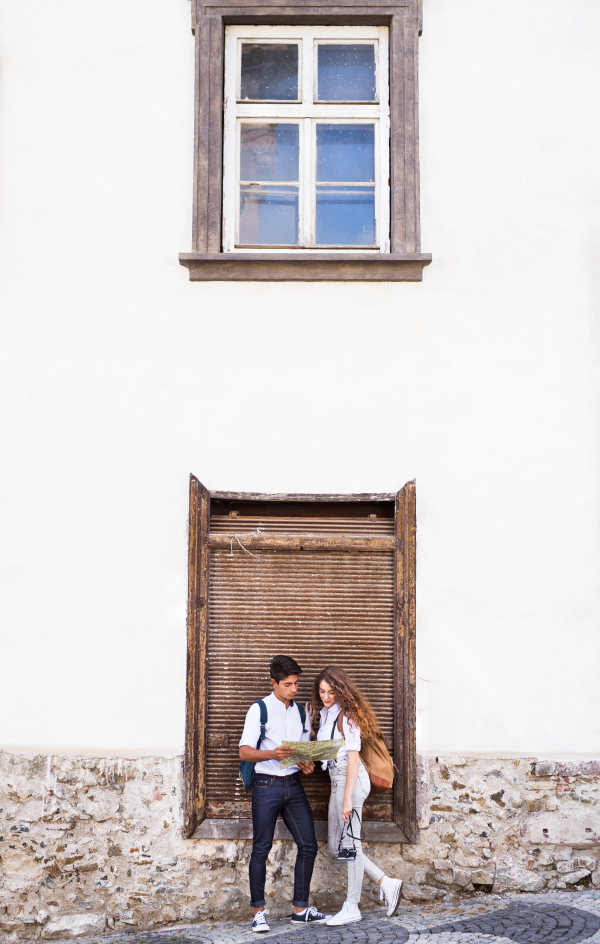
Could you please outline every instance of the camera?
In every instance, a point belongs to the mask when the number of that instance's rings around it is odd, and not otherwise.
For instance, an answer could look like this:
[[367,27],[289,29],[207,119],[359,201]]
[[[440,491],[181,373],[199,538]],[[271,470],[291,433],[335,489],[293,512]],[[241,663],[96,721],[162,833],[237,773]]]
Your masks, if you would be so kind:
[[338,860],[343,861],[352,861],[356,859],[357,852],[356,848],[340,848],[338,851]]

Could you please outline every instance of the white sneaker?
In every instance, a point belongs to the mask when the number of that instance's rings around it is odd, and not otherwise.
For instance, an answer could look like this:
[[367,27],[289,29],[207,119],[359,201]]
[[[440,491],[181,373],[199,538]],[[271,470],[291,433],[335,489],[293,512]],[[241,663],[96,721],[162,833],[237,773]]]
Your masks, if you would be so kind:
[[337,914],[327,919],[325,923],[328,926],[335,926],[344,925],[360,921],[363,919],[358,906],[344,902],[341,911]]
[[265,916],[269,913],[268,909],[262,909],[255,914],[252,924],[252,931],[257,932],[268,932],[270,929]]
[[400,880],[387,877],[383,878],[380,887],[380,901],[384,900],[387,908],[386,916],[390,917],[394,915],[398,908],[400,901],[403,882]]

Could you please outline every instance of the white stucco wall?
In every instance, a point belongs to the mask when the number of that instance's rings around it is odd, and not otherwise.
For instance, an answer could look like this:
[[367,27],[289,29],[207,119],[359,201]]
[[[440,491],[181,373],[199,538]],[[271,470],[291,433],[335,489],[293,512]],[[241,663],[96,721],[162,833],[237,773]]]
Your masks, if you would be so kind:
[[588,753],[597,750],[599,730],[600,509],[598,447],[598,348],[600,8],[593,0],[426,0],[420,71],[423,250],[435,256],[421,284],[190,284],[176,254],[189,249],[191,232],[193,53],[188,0],[108,0],[99,6],[69,0],[0,1],[0,220],[2,504],[0,746],[10,749],[122,754],[177,753],[183,748],[187,488],[191,470],[210,488],[270,491],[389,491],[416,476],[419,502],[418,655],[418,747],[430,752]]

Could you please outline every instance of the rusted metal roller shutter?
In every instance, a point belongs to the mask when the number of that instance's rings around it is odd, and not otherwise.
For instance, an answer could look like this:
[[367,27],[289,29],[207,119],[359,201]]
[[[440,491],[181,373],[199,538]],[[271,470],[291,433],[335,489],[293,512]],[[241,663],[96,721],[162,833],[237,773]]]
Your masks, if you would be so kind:
[[[326,664],[339,664],[349,672],[372,703],[389,747],[393,748],[394,694],[393,553],[320,551],[312,553],[261,549],[247,553],[235,542],[232,549],[210,551],[208,656],[207,661],[207,817],[249,818],[251,801],[237,778],[238,744],[246,711],[253,701],[270,693],[268,666],[273,654],[290,654],[303,668],[298,699],[307,702],[314,677]],[[270,518],[269,530],[287,534],[301,532],[347,534],[390,534],[393,529],[393,520],[304,519],[296,529],[297,520]],[[325,820],[329,792],[329,777],[318,769],[312,776],[303,778],[316,820]],[[365,808],[365,821],[393,821],[392,791],[370,798]],[[245,518],[234,522],[237,535],[266,525]],[[229,533],[231,518],[212,516],[211,531]]]
[[253,516],[245,514],[243,516],[219,515],[212,515],[210,521],[211,532],[215,533],[240,534],[254,531],[283,534],[302,534],[389,535],[394,535],[394,518],[363,515],[359,517],[297,517]]

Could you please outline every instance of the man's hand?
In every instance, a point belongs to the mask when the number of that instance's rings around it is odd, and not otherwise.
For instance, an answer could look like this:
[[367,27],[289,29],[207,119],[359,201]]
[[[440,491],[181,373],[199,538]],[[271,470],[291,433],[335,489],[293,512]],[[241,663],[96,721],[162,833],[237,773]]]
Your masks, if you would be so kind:
[[298,765],[303,774],[309,774],[313,772],[315,765],[313,760],[308,761],[299,761]]
[[288,757],[293,753],[293,749],[290,747],[281,745],[272,751],[264,752],[268,757],[268,759],[272,759],[280,761]]

